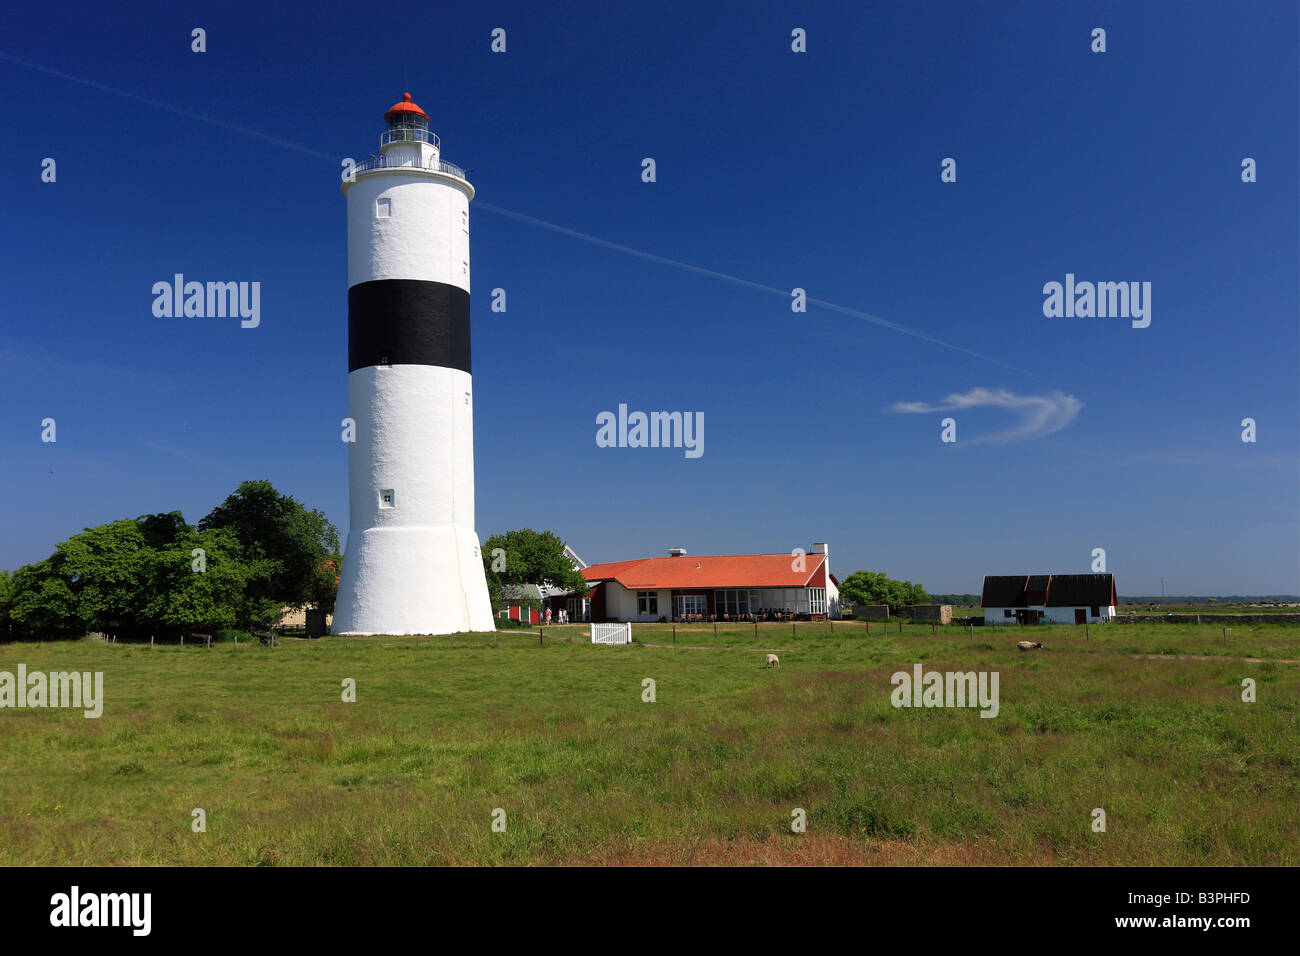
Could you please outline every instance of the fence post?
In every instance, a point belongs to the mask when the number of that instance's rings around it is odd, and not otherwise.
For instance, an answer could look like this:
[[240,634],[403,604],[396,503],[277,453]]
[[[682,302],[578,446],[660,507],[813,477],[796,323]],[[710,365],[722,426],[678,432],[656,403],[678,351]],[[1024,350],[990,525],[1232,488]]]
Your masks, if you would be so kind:
[[797,637],[796,630],[796,626],[797,626],[795,622],[792,622],[792,637]]
[[674,620],[673,627],[673,642],[676,643],[676,625]]
[[830,619],[830,632],[832,636],[833,634],[834,623],[833,619]]
[[1090,641],[1090,635],[1089,622],[1085,621],[1085,639]]
[[756,621],[755,619],[754,626],[754,634],[756,640],[758,636],[758,634],[757,619]]
[[544,646],[543,628],[539,627],[539,646]]
[[[182,632],[180,638],[180,646],[183,650],[184,644],[184,632]],[[1225,629],[1225,644],[1226,642],[1226,627]]]
[[717,635],[717,624],[715,620],[713,627],[714,636],[716,639]]

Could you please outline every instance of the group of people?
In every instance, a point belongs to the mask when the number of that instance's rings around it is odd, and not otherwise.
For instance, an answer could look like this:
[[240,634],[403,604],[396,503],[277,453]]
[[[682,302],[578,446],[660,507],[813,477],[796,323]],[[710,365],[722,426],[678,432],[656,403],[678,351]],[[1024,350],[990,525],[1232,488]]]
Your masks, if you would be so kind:
[[569,624],[570,622],[568,613],[566,609],[562,608],[553,616],[552,609],[548,606],[545,612],[545,624],[549,625],[553,623],[564,624]]

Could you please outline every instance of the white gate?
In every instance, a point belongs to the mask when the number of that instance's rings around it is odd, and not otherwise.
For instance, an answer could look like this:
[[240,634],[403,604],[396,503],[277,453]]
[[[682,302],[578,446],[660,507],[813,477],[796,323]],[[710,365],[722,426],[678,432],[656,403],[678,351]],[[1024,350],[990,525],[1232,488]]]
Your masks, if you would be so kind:
[[622,645],[631,643],[631,623],[590,623],[591,643],[596,644]]

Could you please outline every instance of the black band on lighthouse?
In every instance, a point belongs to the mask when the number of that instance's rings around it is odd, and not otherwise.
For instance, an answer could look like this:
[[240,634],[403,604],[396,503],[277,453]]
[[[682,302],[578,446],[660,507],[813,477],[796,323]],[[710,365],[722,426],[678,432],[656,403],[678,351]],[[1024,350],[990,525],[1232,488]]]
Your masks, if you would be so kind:
[[423,280],[390,279],[364,282],[351,287],[348,292],[348,324],[349,372],[369,366],[417,364],[453,368],[471,373],[470,326],[470,294],[455,285]]

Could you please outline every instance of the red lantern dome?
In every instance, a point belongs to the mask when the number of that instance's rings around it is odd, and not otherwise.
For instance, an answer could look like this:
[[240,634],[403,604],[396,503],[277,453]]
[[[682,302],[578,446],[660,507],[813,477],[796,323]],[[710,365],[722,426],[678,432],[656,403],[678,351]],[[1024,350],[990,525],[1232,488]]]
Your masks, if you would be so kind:
[[429,119],[428,114],[412,101],[411,93],[405,92],[401,101],[393,105],[384,115],[385,120],[391,122],[401,119],[409,119],[414,115],[421,116],[427,123]]

